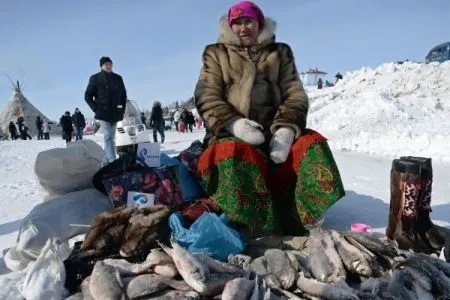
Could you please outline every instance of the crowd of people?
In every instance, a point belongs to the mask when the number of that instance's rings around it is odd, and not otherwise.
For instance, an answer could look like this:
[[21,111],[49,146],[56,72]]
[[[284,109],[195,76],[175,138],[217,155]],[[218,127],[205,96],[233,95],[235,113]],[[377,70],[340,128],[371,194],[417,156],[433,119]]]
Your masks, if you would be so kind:
[[200,130],[204,125],[204,124],[203,120],[199,117],[194,116],[194,114],[190,111],[184,108],[180,109],[179,109],[174,113],[173,117],[173,121],[175,128],[176,131],[182,133],[189,132],[187,131],[193,132],[194,127],[197,126]]
[[[17,140],[19,139],[23,140],[32,139],[32,137],[29,133],[30,129],[27,125],[23,116],[20,116],[15,123],[12,120],[9,124],[8,129],[12,140]],[[38,140],[46,139],[46,140],[50,139],[50,132],[51,128],[50,126],[51,122],[47,119],[43,119],[39,116],[37,116],[35,123],[37,131],[37,136]]]
[[62,129],[62,137],[67,143],[71,142],[74,138],[78,141],[83,139],[83,131],[86,126],[86,121],[84,116],[78,108],[76,108],[74,113],[71,117],[70,111],[66,111],[64,115],[62,115],[60,119],[59,124]]
[[[325,82],[325,87],[333,87],[338,81],[343,79],[343,78],[342,74],[338,72],[335,76],[336,80],[335,79],[335,83],[333,83],[327,80]],[[322,78],[319,78],[317,82],[317,87],[318,89],[322,89],[323,87],[323,82]]]
[[[79,140],[83,140],[83,131],[86,125],[85,117],[77,107],[73,115],[72,116],[68,110],[60,119],[59,124],[62,130],[62,138],[68,142],[72,141],[74,139]],[[15,124],[12,120],[8,127],[11,140],[32,140],[33,138],[30,134],[30,129],[26,123],[24,116],[19,116]],[[50,134],[54,123],[44,118],[37,116],[35,120],[36,136],[37,140],[50,140]]]

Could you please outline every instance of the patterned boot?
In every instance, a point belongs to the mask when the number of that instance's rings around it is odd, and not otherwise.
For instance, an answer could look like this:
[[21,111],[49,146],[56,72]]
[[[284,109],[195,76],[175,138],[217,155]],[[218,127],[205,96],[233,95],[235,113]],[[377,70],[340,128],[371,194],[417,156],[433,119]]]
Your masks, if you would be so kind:
[[417,207],[419,197],[420,183],[421,165],[416,163],[403,161],[396,159],[393,160],[390,179],[390,188],[391,192],[390,203],[390,211],[388,225],[386,229],[386,236],[391,240],[395,240],[398,244],[399,248],[404,250],[411,249],[415,250],[421,247],[417,243],[415,232],[415,226],[418,214]]
[[440,251],[444,245],[445,241],[439,230],[435,227],[430,218],[430,213],[432,212],[431,205],[431,200],[433,177],[432,162],[431,158],[415,157],[407,156],[409,157],[401,157],[399,160],[420,163],[421,165],[421,189],[419,195],[418,211],[417,226],[418,238],[425,242],[436,251]]

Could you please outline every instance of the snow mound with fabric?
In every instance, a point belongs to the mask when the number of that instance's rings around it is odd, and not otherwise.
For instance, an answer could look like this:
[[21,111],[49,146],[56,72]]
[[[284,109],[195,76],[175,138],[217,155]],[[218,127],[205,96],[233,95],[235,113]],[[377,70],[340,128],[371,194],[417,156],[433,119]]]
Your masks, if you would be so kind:
[[308,118],[308,126],[317,130],[329,138],[331,147],[336,150],[365,152],[372,154],[393,157],[403,155],[427,156],[439,161],[450,162],[450,62],[423,64],[408,62],[402,64],[386,63],[374,69],[364,67],[357,71],[348,73],[335,86],[319,90],[315,87],[307,89],[310,99],[310,110]]

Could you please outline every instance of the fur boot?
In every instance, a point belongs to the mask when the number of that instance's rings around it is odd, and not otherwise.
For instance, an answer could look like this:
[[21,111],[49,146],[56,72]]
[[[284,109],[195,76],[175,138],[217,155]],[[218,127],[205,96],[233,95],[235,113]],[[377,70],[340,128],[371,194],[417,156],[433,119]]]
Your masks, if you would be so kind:
[[418,238],[429,244],[430,247],[437,251],[440,251],[444,245],[445,241],[439,230],[435,227],[430,218],[430,213],[432,212],[431,205],[431,200],[433,177],[432,161],[431,158],[415,157],[407,156],[409,157],[401,157],[400,160],[410,162],[415,162],[421,164],[421,187],[419,193],[417,224],[417,228]]
[[415,226],[418,213],[417,210],[421,180],[420,176],[421,172],[421,165],[413,162],[408,162],[395,159],[392,164],[390,180],[390,188],[391,192],[390,203],[390,211],[386,235],[390,239],[396,241],[401,249],[418,249],[416,241]]

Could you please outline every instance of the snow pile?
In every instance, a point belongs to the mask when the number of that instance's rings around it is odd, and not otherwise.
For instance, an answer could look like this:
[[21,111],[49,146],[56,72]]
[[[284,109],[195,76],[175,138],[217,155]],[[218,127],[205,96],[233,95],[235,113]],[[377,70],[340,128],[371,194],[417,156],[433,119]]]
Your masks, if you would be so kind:
[[328,138],[332,148],[347,151],[358,151],[391,157],[402,155],[417,155],[431,157],[436,160],[450,162],[450,62],[423,64],[407,62],[403,64],[387,63],[382,65],[375,69],[365,68],[346,74],[343,80],[333,87],[320,90],[310,88],[308,92],[310,99],[310,111],[308,119],[308,126],[321,132]]

